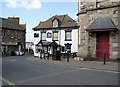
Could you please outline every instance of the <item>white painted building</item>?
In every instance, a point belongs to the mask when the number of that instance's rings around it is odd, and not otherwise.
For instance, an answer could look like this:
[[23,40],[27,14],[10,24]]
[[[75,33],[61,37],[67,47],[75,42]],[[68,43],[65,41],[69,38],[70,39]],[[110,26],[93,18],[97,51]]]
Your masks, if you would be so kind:
[[43,52],[44,53],[48,53],[52,55],[52,56],[56,55],[56,52],[57,50],[61,52],[61,53],[65,53],[69,50],[72,53],[77,53],[78,51],[78,28],[77,24],[72,18],[67,15],[56,15],[52,17],[46,21],[42,22],[37,26],[33,28],[34,32],[34,56],[41,57],[42,57]]

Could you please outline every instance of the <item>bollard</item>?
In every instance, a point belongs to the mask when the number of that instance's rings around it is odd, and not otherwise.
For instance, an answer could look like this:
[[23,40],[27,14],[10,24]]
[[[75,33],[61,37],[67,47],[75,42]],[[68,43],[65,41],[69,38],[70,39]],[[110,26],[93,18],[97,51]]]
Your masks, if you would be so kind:
[[47,58],[49,61],[49,54],[48,52]]
[[40,57],[41,59],[41,54]]
[[45,53],[43,55],[45,60]]
[[68,53],[67,62],[69,62],[69,51]]
[[106,53],[104,51],[104,66],[106,63]]

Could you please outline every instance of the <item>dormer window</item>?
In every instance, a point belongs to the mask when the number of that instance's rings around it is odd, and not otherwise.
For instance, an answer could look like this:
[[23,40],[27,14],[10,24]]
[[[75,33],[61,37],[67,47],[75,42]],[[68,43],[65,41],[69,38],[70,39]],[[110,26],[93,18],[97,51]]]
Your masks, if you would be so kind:
[[56,18],[53,22],[53,27],[58,27],[58,20]]

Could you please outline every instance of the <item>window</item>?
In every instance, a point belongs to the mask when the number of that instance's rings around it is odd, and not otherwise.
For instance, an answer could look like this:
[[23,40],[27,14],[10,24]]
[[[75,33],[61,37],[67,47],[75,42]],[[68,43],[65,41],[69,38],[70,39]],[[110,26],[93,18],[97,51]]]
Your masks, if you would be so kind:
[[6,36],[7,33],[8,32],[3,30],[1,34],[1,38],[6,38],[7,34]]
[[41,40],[45,41],[46,39],[46,32],[41,32]]
[[8,37],[7,36],[7,31],[4,31],[4,38]]
[[39,34],[38,33],[34,33],[34,38],[38,38],[39,36]]
[[66,51],[69,52],[67,51],[71,52],[71,44],[67,44],[65,45],[66,47]]
[[2,31],[1,36],[2,39],[4,36],[4,31]]
[[58,22],[56,18],[53,22],[53,27],[58,27]]
[[65,40],[70,41],[71,41],[71,31],[66,31],[65,34]]
[[53,32],[53,40],[58,40],[58,32]]
[[62,50],[62,52],[65,52],[65,47],[63,45]]
[[52,35],[49,31],[47,34],[47,38],[51,38],[52,36]]
[[18,39],[21,39],[21,32],[18,32]]
[[11,31],[10,34],[10,38],[14,38],[15,34],[15,31]]

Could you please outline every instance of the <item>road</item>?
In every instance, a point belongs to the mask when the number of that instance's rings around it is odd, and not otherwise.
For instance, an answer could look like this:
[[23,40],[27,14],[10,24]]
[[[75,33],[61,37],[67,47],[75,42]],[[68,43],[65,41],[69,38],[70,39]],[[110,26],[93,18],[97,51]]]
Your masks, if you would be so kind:
[[9,83],[10,82],[16,85],[117,85],[118,83],[118,74],[116,73],[110,72],[106,72],[94,70],[86,70],[74,68],[71,68],[58,66],[47,64],[42,63],[38,62],[35,62],[27,60],[27,56],[28,57],[32,55],[26,55],[22,56],[13,56],[5,58],[3,58],[2,63],[2,77],[4,78],[3,83],[3,85],[8,85]]

